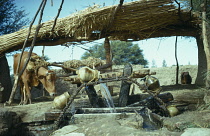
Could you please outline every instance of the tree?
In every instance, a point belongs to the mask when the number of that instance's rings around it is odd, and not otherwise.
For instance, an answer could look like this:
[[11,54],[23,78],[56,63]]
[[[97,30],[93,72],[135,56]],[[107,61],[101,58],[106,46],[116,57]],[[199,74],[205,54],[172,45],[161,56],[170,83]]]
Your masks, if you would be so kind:
[[0,3],[0,35],[7,34],[11,33],[18,30],[22,27],[29,23],[29,19],[27,18],[25,18],[28,14],[25,13],[25,9],[24,11],[21,7],[21,9],[17,9],[17,7],[14,3],[14,0],[1,0]]
[[[14,3],[14,0],[1,0],[0,3],[0,35],[11,33],[18,30],[20,28],[28,23],[28,19],[24,17],[28,16],[27,15],[23,9],[17,9],[17,7]],[[10,77],[10,72],[7,60],[4,52],[3,54],[0,54],[0,83],[2,87],[0,89],[4,88],[2,89],[4,90],[0,92],[0,102],[4,102],[9,99],[9,96],[11,92],[12,86],[11,80]]]
[[[113,61],[118,65],[123,65],[127,63],[136,64],[140,64],[145,66],[149,63],[145,59],[143,55],[143,50],[140,49],[138,45],[139,44],[133,44],[132,42],[116,41],[111,41],[111,49]],[[89,52],[86,52],[82,55],[81,59],[85,59],[91,56],[105,60],[105,52],[104,45],[102,44],[95,44],[95,45],[89,48]]]
[[[189,9],[189,8],[193,10],[194,11],[199,11],[199,12],[204,10],[202,9],[204,5],[205,1],[207,1],[205,2],[209,4],[206,6],[210,6],[209,5],[210,0],[179,0],[182,4],[184,7]],[[209,13],[210,12],[210,8],[208,8],[207,7],[206,12]],[[208,14],[207,15],[208,20],[210,17],[210,15]]]
[[162,63],[162,67],[167,67],[167,64],[165,58]]
[[50,58],[46,55],[45,55],[41,58],[46,61],[50,60]]
[[150,67],[155,68],[157,67],[155,60],[153,58],[152,62],[152,66]]

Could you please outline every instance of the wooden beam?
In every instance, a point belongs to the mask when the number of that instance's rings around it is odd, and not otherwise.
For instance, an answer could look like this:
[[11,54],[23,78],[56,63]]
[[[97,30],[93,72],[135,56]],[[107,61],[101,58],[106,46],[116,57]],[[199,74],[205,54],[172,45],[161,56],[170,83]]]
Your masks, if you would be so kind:
[[[110,108],[79,108],[80,114],[85,114],[100,113],[98,114],[102,113],[111,114],[113,113],[110,113]],[[134,110],[139,110],[145,107],[117,107],[115,108],[117,113],[127,112],[130,113],[134,113]],[[54,120],[56,120],[58,117],[62,112],[63,111],[53,111],[51,112],[46,112],[45,115],[45,121]]]
[[[139,69],[141,70],[134,71],[132,75],[130,76],[133,78],[142,78],[146,76],[147,75],[154,75],[157,73],[155,72],[150,72],[150,69]],[[99,75],[99,78],[103,79],[108,78],[115,78],[119,77],[123,75],[123,72],[112,72],[108,73],[104,73]],[[61,78],[65,80],[65,81],[69,81],[73,84],[80,84],[81,82],[77,75],[73,75],[75,76],[63,77],[59,77]]]

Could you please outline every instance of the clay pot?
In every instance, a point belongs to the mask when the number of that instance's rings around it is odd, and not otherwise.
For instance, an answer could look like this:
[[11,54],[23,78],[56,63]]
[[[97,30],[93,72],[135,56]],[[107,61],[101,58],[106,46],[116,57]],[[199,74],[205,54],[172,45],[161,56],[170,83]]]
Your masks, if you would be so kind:
[[98,70],[94,70],[88,67],[83,67],[81,68],[76,72],[79,78],[82,82],[90,82],[95,80],[99,78],[99,71]]
[[54,108],[61,109],[63,109],[65,107],[69,100],[70,96],[69,92],[66,92],[61,95],[56,97],[55,97],[53,102]]
[[159,88],[160,88],[159,80],[156,78],[152,76],[146,76],[146,81],[145,79],[146,87],[147,85],[149,90],[153,90],[153,91]]
[[167,109],[171,117],[176,116],[179,112],[176,106],[177,105],[171,105],[167,106]]

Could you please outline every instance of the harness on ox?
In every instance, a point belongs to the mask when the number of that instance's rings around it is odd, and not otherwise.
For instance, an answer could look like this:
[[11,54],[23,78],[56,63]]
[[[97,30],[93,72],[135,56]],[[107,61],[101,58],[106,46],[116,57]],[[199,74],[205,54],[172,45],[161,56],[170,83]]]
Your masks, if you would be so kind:
[[[30,59],[28,64],[26,68],[29,72],[34,72],[37,77],[38,77],[38,71],[40,67],[43,67],[47,69],[47,67],[49,64],[49,62],[47,62],[37,55],[33,56],[31,56],[31,59]],[[46,75],[49,74],[47,71]]]

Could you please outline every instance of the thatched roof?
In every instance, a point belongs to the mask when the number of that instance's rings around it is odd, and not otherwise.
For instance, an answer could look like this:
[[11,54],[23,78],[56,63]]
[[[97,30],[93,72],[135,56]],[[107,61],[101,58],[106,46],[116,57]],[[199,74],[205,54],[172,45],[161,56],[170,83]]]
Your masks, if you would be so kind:
[[[57,24],[53,32],[51,31],[54,21],[43,22],[36,41],[36,45],[40,45],[51,46],[73,41],[95,40],[109,36],[110,39],[117,40],[125,40],[130,39],[139,40],[156,37],[171,36],[195,36],[197,32],[197,27],[199,23],[199,18],[191,14],[190,12],[181,10],[180,12],[175,4],[170,0],[142,0],[128,3],[124,3],[121,8],[117,9],[116,14],[113,14],[117,6],[118,5],[99,8],[97,5],[88,8],[82,11],[73,14],[67,17],[63,18],[57,20]],[[13,33],[1,36],[0,37],[0,53],[12,51],[21,48],[28,32],[28,28],[25,28]],[[29,47],[34,35],[36,26],[33,26],[29,40],[28,45]]]

